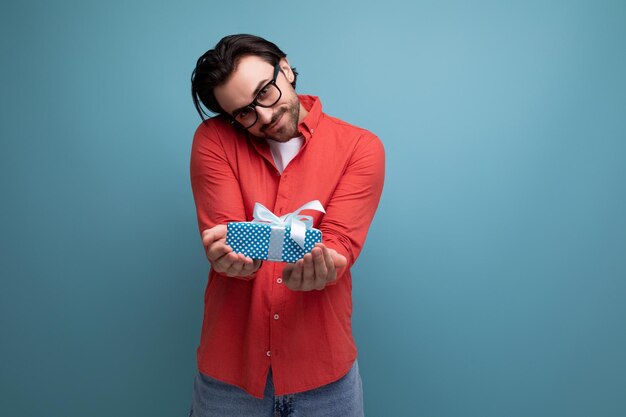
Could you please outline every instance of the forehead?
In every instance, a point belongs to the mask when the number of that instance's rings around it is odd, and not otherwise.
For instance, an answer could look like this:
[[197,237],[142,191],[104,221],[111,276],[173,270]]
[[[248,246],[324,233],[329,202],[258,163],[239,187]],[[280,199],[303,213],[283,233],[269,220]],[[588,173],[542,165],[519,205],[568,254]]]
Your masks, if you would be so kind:
[[226,111],[230,113],[234,110],[247,105],[254,99],[256,90],[261,82],[268,82],[272,79],[273,73],[273,67],[261,58],[257,56],[246,56],[241,58],[237,64],[236,68],[227,81],[214,89],[214,93],[217,100],[221,107]]

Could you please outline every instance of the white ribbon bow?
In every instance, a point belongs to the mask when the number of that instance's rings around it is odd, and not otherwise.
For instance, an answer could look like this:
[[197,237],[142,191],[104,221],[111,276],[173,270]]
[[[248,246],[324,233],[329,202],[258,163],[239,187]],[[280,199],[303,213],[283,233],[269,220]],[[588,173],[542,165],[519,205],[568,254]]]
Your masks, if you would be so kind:
[[274,225],[287,226],[291,226],[291,237],[303,250],[305,245],[306,230],[312,227],[312,216],[300,215],[299,212],[307,209],[318,211],[325,213],[325,211],[319,200],[313,200],[303,205],[293,212],[279,217],[277,216],[259,202],[255,203],[252,222],[260,222],[269,223]]

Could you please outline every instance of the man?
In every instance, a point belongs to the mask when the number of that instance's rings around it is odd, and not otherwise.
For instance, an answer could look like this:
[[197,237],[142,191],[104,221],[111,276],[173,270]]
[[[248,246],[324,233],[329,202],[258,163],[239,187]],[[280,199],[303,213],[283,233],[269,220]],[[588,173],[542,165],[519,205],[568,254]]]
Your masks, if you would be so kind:
[[[197,351],[198,373],[195,380],[191,416],[363,416],[362,390],[351,327],[352,302],[351,295],[352,279],[350,269],[359,255],[382,192],[384,173],[384,150],[378,138],[371,133],[324,114],[318,97],[295,94],[297,72],[290,65],[284,53],[273,43],[253,35],[234,35],[226,37],[199,58],[192,76],[192,91],[195,107],[203,119],[194,136],[190,167],[192,187],[202,239],[211,268],[205,295],[205,310],[200,344]],[[320,200],[326,213],[310,211],[314,226],[322,232],[323,240],[295,264],[254,260],[235,252],[225,243],[227,222],[251,221],[254,204],[258,201],[279,216],[293,211],[311,200]],[[205,121],[202,105],[218,115]]]

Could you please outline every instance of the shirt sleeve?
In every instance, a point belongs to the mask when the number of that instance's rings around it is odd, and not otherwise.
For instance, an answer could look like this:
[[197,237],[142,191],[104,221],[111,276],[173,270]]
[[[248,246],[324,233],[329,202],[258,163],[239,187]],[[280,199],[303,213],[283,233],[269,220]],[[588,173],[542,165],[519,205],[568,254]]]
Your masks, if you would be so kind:
[[323,242],[329,247],[346,257],[348,264],[342,272],[346,271],[354,264],[360,253],[366,238],[367,233],[379,202],[383,187],[385,171],[385,158],[383,146],[379,138],[369,132],[358,140],[357,144],[344,172],[332,196],[326,206],[326,213],[323,217],[319,227],[323,235]]
[[200,234],[204,230],[219,224],[225,224],[232,221],[245,221],[245,210],[240,186],[228,158],[217,129],[210,125],[203,124],[196,130],[193,141],[190,162],[190,174],[192,190],[196,208]]

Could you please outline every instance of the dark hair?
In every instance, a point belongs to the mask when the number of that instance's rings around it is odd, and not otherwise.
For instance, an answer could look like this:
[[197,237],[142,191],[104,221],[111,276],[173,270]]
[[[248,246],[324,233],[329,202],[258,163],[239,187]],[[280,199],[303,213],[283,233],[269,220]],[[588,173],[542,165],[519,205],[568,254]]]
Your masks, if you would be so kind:
[[[214,88],[224,83],[236,69],[238,62],[242,57],[253,55],[261,58],[272,65],[278,64],[281,58],[285,58],[286,54],[273,43],[257,36],[244,34],[226,36],[219,41],[214,48],[204,53],[197,61],[196,66],[191,75],[191,89],[194,106],[204,122],[206,116],[210,117],[201,106],[203,105],[213,113],[226,114],[217,101],[214,94]],[[296,70],[293,66],[294,80],[291,84],[295,89],[297,76]]]

